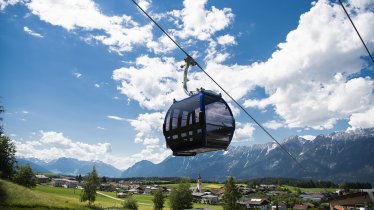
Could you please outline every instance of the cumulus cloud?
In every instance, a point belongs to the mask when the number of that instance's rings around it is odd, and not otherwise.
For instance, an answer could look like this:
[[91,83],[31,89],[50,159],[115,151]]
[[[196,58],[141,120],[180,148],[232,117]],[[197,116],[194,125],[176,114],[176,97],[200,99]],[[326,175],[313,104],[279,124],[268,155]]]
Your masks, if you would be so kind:
[[374,127],[374,106],[372,106],[372,107],[365,111],[358,113],[356,113],[352,114],[348,122],[350,126],[352,126],[353,129],[360,128],[367,128]]
[[24,26],[24,32],[25,32],[30,35],[36,37],[43,38],[44,36],[40,34],[33,31],[26,26]]
[[75,141],[75,142],[65,136],[62,132],[47,131],[49,132],[40,131],[41,138],[38,140],[22,142],[16,141],[17,155],[24,157],[36,157],[40,158],[44,160],[50,160],[55,159],[61,157],[69,157],[76,158],[82,160],[97,160],[111,152],[111,147],[110,143],[106,143],[88,144],[83,142]]
[[142,9],[146,11],[148,10],[152,2],[151,0],[140,0],[137,2]]
[[24,2],[24,0],[0,0],[0,11],[5,9],[6,7],[10,5],[14,5],[18,3]]
[[[110,50],[120,53],[123,52],[131,51],[134,45],[147,43],[148,41],[152,39],[152,24],[141,26],[133,20],[131,16],[124,15],[120,16],[108,16],[102,13],[96,3],[91,0],[73,0],[69,1],[59,0],[31,0],[27,5],[31,12],[42,20],[53,25],[62,27],[70,31],[75,30],[80,30],[92,32],[95,31],[97,35],[90,36],[87,40],[95,40],[100,41],[103,45],[108,45]],[[148,1],[142,1],[142,5],[146,7]]]
[[101,143],[91,144],[79,141],[75,141],[67,137],[62,132],[49,131],[45,132],[40,130],[40,139],[29,141],[20,141],[14,140],[16,148],[17,156],[30,158],[33,157],[48,161],[62,157],[68,157],[86,161],[95,160],[99,160],[109,164],[111,164],[120,169],[125,169],[131,166],[141,160],[149,160],[157,163],[165,159],[170,153],[170,151],[155,146],[158,142],[157,140],[147,139],[145,140],[146,148],[139,152],[128,156],[116,155],[112,154],[112,147],[110,143],[105,142]]
[[149,145],[151,141],[152,142],[158,144],[160,135],[162,132],[162,126],[163,122],[164,114],[160,112],[155,112],[151,113],[147,113],[141,114],[136,118],[138,119],[129,120],[130,124],[134,128],[137,133],[135,138],[135,142],[137,143],[142,142],[146,145]]
[[232,45],[236,44],[235,37],[231,35],[227,34],[226,35],[218,37],[217,40],[217,42],[221,45]]
[[254,139],[252,137],[255,130],[255,127],[250,123],[241,123],[237,122],[236,125],[235,133],[234,134],[232,142],[250,141]]
[[174,34],[184,39],[189,37],[193,37],[202,40],[209,40],[214,33],[223,29],[230,25],[234,17],[234,15],[230,8],[217,9],[217,8],[213,6],[209,9],[204,8],[208,0],[183,0],[184,9],[180,10],[174,10],[171,14],[180,19],[183,24],[179,27],[183,29],[174,33]]
[[284,127],[284,124],[275,120],[270,120],[272,121],[269,121],[263,124],[265,127],[275,130],[279,128]]
[[135,60],[136,66],[126,67],[118,69],[113,72],[113,79],[119,82],[118,89],[130,99],[138,101],[141,106],[151,110],[157,110],[164,109],[172,103],[173,98],[179,99],[178,98],[184,95],[182,88],[181,90],[182,73],[177,71],[178,66],[173,58],[164,57],[162,58],[151,58],[147,56],[140,56]]
[[[260,99],[253,99],[245,101],[244,106],[264,109],[269,106],[274,108],[277,114],[282,117],[288,127],[308,127],[316,129],[330,129],[335,125],[337,120],[348,118],[352,115],[363,112],[374,105],[373,94],[373,78],[351,78],[368,65],[361,57],[366,55],[359,40],[352,27],[339,5],[325,1],[318,1],[312,9],[301,16],[298,27],[287,35],[286,41],[278,45],[279,49],[273,53],[271,58],[265,62],[253,64],[250,69],[252,82],[265,89],[268,97]],[[353,16],[354,21],[362,27],[362,33],[370,47],[374,42],[374,27],[366,27],[371,24],[369,19],[374,18],[374,13],[361,8],[357,9],[357,5],[352,4],[348,9],[356,11]]]

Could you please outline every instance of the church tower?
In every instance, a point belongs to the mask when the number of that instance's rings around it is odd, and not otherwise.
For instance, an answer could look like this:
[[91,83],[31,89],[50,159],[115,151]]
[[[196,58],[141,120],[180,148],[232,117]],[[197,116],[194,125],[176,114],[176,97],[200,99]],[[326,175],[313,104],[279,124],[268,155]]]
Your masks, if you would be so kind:
[[199,192],[202,192],[202,185],[200,173],[197,178],[197,188],[195,189]]

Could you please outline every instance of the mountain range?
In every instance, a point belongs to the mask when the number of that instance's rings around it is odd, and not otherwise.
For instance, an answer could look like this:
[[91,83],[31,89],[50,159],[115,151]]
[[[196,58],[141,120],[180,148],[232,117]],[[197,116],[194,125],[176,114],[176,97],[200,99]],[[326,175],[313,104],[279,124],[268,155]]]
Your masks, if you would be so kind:
[[281,144],[297,161],[292,160],[282,149],[278,144],[274,143],[258,144],[247,146],[229,147],[227,151],[220,151],[202,154],[192,157],[176,157],[170,156],[163,161],[157,164],[144,160],[139,162],[122,172],[114,167],[99,161],[81,161],[69,158],[61,158],[51,162],[42,164],[36,161],[27,160],[50,171],[66,174],[75,174],[79,173],[84,174],[91,170],[94,163],[99,174],[110,177],[177,177],[182,176],[194,178],[200,174],[204,180],[219,181],[225,180],[227,176],[232,176],[238,179],[248,179],[260,177],[279,177],[300,178],[318,180],[325,180],[337,182],[347,181],[356,182],[369,182],[374,184],[374,128],[367,129],[357,129],[353,131],[341,132],[337,132],[327,135],[319,135],[312,140],[308,140],[298,136],[294,136],[283,140]]
[[109,164],[99,161],[84,161],[71,158],[62,157],[51,161],[47,162],[34,158],[17,158],[18,165],[24,165],[28,163],[34,172],[50,172],[58,174],[69,175],[73,175],[75,176],[80,174],[85,175],[92,171],[93,166],[95,166],[99,176],[114,177],[120,177],[122,172],[122,171]]

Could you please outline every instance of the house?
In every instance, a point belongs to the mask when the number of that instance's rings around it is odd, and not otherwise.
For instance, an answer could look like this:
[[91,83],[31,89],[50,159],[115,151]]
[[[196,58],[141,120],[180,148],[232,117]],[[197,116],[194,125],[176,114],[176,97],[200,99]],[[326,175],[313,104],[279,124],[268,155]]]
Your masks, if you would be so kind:
[[150,194],[152,194],[159,189],[157,186],[146,186],[144,190],[144,194],[152,195]]
[[202,195],[201,198],[201,203],[213,205],[218,204],[219,201],[218,196],[210,194],[206,195]]
[[309,194],[300,194],[300,196],[298,197],[300,197],[304,200],[318,201],[318,202],[325,198],[325,196],[323,194],[319,193],[313,193]]
[[293,210],[306,210],[311,208],[311,207],[305,204],[295,204],[293,208]]
[[136,187],[138,188],[133,188],[127,191],[131,194],[143,194],[144,192],[144,190],[140,187]]
[[243,206],[244,206],[248,209],[268,210],[269,208],[269,203],[271,203],[267,200],[262,198],[249,198],[243,197],[236,202]]
[[[285,202],[281,201],[283,202],[279,202],[277,205],[273,203],[271,207],[271,210],[287,210],[287,206]],[[278,209],[277,207],[278,204]]]
[[63,187],[63,186],[65,183],[65,179],[54,178],[53,180],[52,178],[52,186],[55,187]]
[[116,194],[117,198],[124,198],[128,196],[128,193],[124,192],[117,192]]
[[374,189],[364,189],[366,190],[361,190],[360,192],[342,195],[340,195],[331,199],[330,200],[330,210],[335,210],[356,209],[374,209],[374,194],[373,196]]
[[113,185],[109,183],[103,183],[101,184],[100,184],[99,188],[101,191],[105,191],[110,192],[115,191],[115,189],[114,185]]
[[73,188],[77,188],[78,184],[78,181],[66,179],[62,179],[57,178],[53,179],[52,180],[52,186],[57,187]]
[[46,184],[49,180],[49,178],[44,175],[35,175],[35,177],[38,185],[39,184]]
[[63,187],[68,188],[77,188],[78,186],[78,181],[65,179],[65,185],[64,183]]

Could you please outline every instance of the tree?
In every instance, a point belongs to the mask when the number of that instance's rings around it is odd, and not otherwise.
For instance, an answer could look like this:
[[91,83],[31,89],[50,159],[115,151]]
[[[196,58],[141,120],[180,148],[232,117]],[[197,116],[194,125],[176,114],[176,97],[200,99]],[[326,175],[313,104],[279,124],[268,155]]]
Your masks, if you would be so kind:
[[103,175],[101,182],[103,183],[107,183],[107,178],[104,176]]
[[188,179],[186,179],[182,178],[176,189],[175,187],[171,192],[169,197],[170,201],[170,208],[173,210],[191,209],[193,205],[192,201],[193,201],[192,191],[190,189],[190,184]]
[[80,184],[83,179],[80,173],[77,177],[77,180]]
[[90,206],[95,200],[96,198],[96,190],[99,185],[99,179],[94,165],[93,168],[92,172],[88,173],[88,174],[85,178],[85,183],[84,181],[82,193],[80,199],[81,202],[88,201]]
[[224,210],[236,210],[241,208],[239,204],[237,202],[238,200],[241,196],[241,194],[237,188],[234,183],[234,178],[230,176],[225,182],[224,189],[225,190],[223,198],[224,204],[223,206]]
[[134,198],[130,197],[126,199],[125,200],[123,204],[123,205],[125,209],[134,210],[138,210],[138,206],[137,202]]
[[[16,149],[14,144],[9,137],[7,137],[3,132],[3,128],[1,123],[0,125],[0,178],[10,180],[13,175],[14,175],[15,171],[15,167],[17,162],[15,156]],[[2,106],[0,106],[0,113],[1,115],[4,111],[4,110]],[[2,119],[0,116],[0,121],[2,121]]]
[[154,196],[152,200],[154,204],[154,209],[157,210],[162,210],[164,206],[165,197],[164,196],[162,192],[162,190],[160,187],[159,189],[155,191]]
[[20,167],[17,171],[13,178],[14,182],[18,184],[26,187],[31,188],[36,186],[36,180],[35,175],[32,170],[29,164],[27,164],[25,165]]

